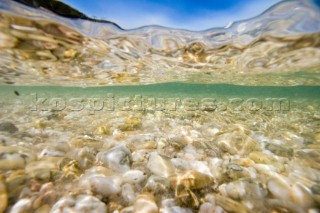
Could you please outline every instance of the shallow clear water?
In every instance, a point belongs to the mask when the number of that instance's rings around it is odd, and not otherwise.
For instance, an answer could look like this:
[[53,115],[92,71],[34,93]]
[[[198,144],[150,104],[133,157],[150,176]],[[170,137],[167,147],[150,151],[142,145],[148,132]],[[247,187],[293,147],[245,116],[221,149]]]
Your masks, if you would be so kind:
[[320,200],[320,108],[320,47],[320,10],[315,1],[297,0],[280,2],[259,16],[248,20],[237,22],[227,28],[214,28],[198,32],[154,26],[148,26],[126,31],[111,23],[80,19],[68,19],[43,10],[27,7],[12,1],[2,0],[0,7],[0,212],[61,212],[65,211],[84,212],[159,212],[319,212]]

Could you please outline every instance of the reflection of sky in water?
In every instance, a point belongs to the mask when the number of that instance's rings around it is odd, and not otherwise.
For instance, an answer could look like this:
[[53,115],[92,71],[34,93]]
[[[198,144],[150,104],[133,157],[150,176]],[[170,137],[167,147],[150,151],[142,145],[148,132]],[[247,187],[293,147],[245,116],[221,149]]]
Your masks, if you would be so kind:
[[[127,31],[117,28],[113,24],[84,20],[62,18],[51,13],[26,7],[9,0],[0,5],[9,14],[3,16],[3,22],[9,24],[0,26],[3,39],[0,47],[12,48],[16,51],[2,51],[1,62],[4,72],[0,81],[7,84],[28,85],[32,84],[47,85],[47,84],[93,86],[115,84],[136,84],[168,82],[178,81],[184,82],[229,83],[245,85],[318,85],[318,78],[314,76],[319,71],[320,57],[319,41],[320,23],[320,12],[311,4],[311,0],[292,0],[278,3],[262,14],[251,19],[237,22],[225,28],[212,28],[206,31],[196,32],[161,27],[149,26]],[[192,17],[200,17],[205,6],[208,10],[213,10],[208,4],[191,8],[184,5],[179,8],[177,3],[170,3],[172,10],[181,11],[174,16],[179,17],[186,16],[184,24],[193,24],[186,19]],[[246,4],[232,3],[215,5],[217,11],[222,14],[235,8],[249,7],[255,4],[248,0]],[[146,5],[159,4],[159,11],[167,12],[160,8],[170,5],[158,2],[139,4],[144,12],[158,12],[153,8],[148,10]],[[47,21],[40,25],[30,17],[42,18]],[[26,18],[12,19],[12,15],[18,15]],[[298,77],[294,75],[298,71],[305,75]],[[13,62],[7,58],[22,58]],[[123,27],[123,24],[114,19],[109,19],[119,24]],[[120,3],[113,7],[116,13]],[[41,76],[41,81],[33,82]],[[210,23],[210,27],[219,26]],[[90,15],[87,11],[77,8]],[[236,16],[235,20],[242,19]],[[132,5],[128,3],[127,8]],[[252,13],[247,13],[252,17]]]
[[111,20],[117,23],[124,28],[133,28],[153,24],[176,28],[183,28],[193,30],[201,30],[216,27],[223,27],[234,21],[236,21],[251,18],[258,15],[274,4],[280,1],[278,0],[222,0],[202,0],[198,1],[190,0],[121,0],[114,1],[102,0],[91,1],[83,0],[62,0],[66,3],[76,8],[90,16],[100,18]]

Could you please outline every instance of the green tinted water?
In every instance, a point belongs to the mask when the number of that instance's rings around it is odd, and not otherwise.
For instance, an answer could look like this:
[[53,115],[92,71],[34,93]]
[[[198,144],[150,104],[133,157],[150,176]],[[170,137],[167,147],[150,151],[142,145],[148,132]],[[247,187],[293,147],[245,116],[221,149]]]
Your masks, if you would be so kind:
[[[184,97],[205,97],[220,96],[231,97],[235,96],[246,97],[280,97],[320,99],[320,86],[242,86],[223,84],[201,84],[179,83],[164,83],[162,84],[138,85],[126,86],[89,87],[87,88],[77,87],[68,87],[46,86],[38,86],[34,87],[28,86],[0,86],[0,94],[9,98],[21,98],[34,93],[49,95],[53,95],[68,96],[72,95],[91,96],[102,96],[109,93],[122,97],[123,96],[142,95],[160,97],[160,96],[169,97],[178,95]],[[15,91],[19,92],[18,96],[13,92]]]
[[30,86],[0,86],[1,105],[24,105],[26,109],[55,110],[61,111],[70,108],[79,108],[80,105],[84,107],[87,106],[96,110],[101,109],[107,105],[112,104],[114,110],[134,109],[143,110],[147,108],[151,104],[162,103],[163,107],[150,107],[154,110],[166,110],[166,106],[173,110],[172,105],[176,108],[183,107],[189,110],[209,108],[212,111],[218,110],[220,105],[224,109],[229,106],[236,107],[246,105],[252,110],[263,109],[267,109],[271,110],[276,108],[284,110],[295,109],[303,110],[304,106],[314,105],[315,109],[319,109],[320,97],[320,86],[286,86],[281,87],[275,86],[242,86],[223,84],[201,84],[179,83],[165,83],[161,84],[157,84],[129,86],[87,87],[89,88],[73,87],[43,86],[32,87]]

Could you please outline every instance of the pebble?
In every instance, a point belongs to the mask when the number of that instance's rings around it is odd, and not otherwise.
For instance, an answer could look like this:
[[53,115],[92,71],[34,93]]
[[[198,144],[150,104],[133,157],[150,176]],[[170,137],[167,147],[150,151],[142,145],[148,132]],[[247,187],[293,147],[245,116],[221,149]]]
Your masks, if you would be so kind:
[[202,213],[213,213],[215,209],[215,207],[210,203],[203,203],[200,207],[199,211],[197,212]]
[[120,180],[116,177],[110,176],[106,176],[98,174],[96,175],[84,176],[81,181],[84,186],[92,192],[99,194],[103,196],[108,196],[117,194],[121,192]]
[[170,181],[166,178],[154,175],[151,175],[148,179],[144,187],[144,190],[149,191],[151,191],[157,194],[161,193],[165,193],[170,186]]
[[97,128],[95,132],[95,134],[102,135],[110,135],[111,133],[110,127],[106,126],[101,126]]
[[242,132],[240,131],[236,131],[232,133],[225,133],[221,135],[219,135],[217,144],[223,152],[229,153],[233,155],[238,154],[242,156],[242,155],[246,155],[252,152],[252,151],[259,150],[260,148],[259,144],[253,139]]
[[82,188],[86,190],[87,193],[93,193],[101,195],[106,197],[117,194],[121,191],[121,184],[123,183],[121,177],[118,176],[113,174],[112,170],[110,170],[104,167],[94,167],[88,170],[87,170],[85,174],[80,177],[79,184]]
[[33,203],[33,208],[37,209],[41,207],[41,206],[50,205],[54,204],[58,196],[58,192],[55,190],[52,182],[49,182],[42,185],[39,191],[39,197],[34,200]]
[[152,173],[161,177],[165,177],[166,178],[173,175],[175,172],[175,168],[174,166],[169,159],[156,153],[157,152],[154,152],[150,154],[149,159],[147,165],[147,167]]
[[90,212],[105,213],[106,211],[106,205],[97,198],[93,196],[89,195],[79,195],[75,198],[71,196],[69,196],[63,197],[54,204],[50,212],[51,213],[55,213],[74,212]]
[[137,198],[137,199],[134,204],[134,212],[139,213],[158,213],[159,211],[157,204],[155,202],[154,197],[152,194],[148,193],[143,193],[145,194],[140,194]]
[[214,194],[208,193],[210,194],[206,194],[205,197],[205,201],[211,203],[214,207],[215,205],[215,199]]
[[39,154],[39,158],[41,158],[45,156],[57,157],[61,157],[65,156],[65,153],[61,151],[56,150],[52,148],[46,148]]
[[98,153],[97,158],[103,165],[104,166],[118,172],[125,172],[129,170],[130,170],[131,164],[131,159],[132,159],[130,150],[125,146],[124,145],[120,145],[120,146],[115,147],[108,151]]
[[178,175],[171,177],[171,183],[173,187],[178,187],[178,188],[182,186],[185,188],[192,189],[200,189],[202,188],[211,186],[214,181],[214,179],[210,176],[206,174],[191,170],[190,170],[188,171],[187,171]]
[[4,212],[7,207],[8,203],[8,196],[6,186],[3,178],[0,174],[0,212]]
[[184,208],[179,206],[174,206],[170,207],[164,208],[162,212],[165,213],[190,213],[194,212],[192,210],[188,208]]
[[223,177],[222,173],[223,175],[223,160],[218,158],[212,158],[208,159],[208,166],[210,170],[210,172],[215,179],[220,181],[220,179],[221,181]]
[[26,173],[32,177],[42,180],[48,180],[52,177],[53,173],[58,171],[57,158],[45,157],[47,158],[40,161],[35,161],[28,164],[25,169]]
[[275,154],[279,156],[290,158],[293,156],[293,149],[291,148],[286,147],[282,145],[274,144],[270,143],[266,145],[265,148],[269,150]]
[[208,166],[208,163],[204,161],[185,160],[183,159],[175,158],[171,160],[171,161],[175,167],[176,168],[182,170],[192,170],[212,176],[211,172]]
[[222,196],[217,194],[215,197],[216,199],[216,205],[221,207],[227,211],[229,212],[246,213],[248,212],[248,209],[242,204],[227,197]]
[[123,175],[123,181],[127,183],[137,184],[141,183],[144,179],[145,181],[146,176],[142,171],[138,170],[130,170],[126,172]]
[[222,207],[218,206],[216,206],[215,209],[214,213],[224,213],[225,212]]
[[122,185],[121,190],[121,195],[125,202],[126,202],[130,205],[132,205],[134,202],[136,198],[135,191],[134,193],[134,189],[131,184],[125,183],[127,184]]
[[15,203],[12,207],[10,211],[10,213],[17,213],[32,212],[33,208],[32,210],[32,201],[31,199],[23,198],[25,199],[21,199]]
[[46,205],[43,205],[35,210],[35,213],[46,213],[50,212],[51,209],[49,205],[45,204]]
[[75,161],[76,159],[78,163],[79,162],[80,167],[84,169],[90,168],[90,167],[94,165],[96,159],[95,158],[94,152],[93,150],[88,148],[89,147],[85,147],[83,148],[75,149],[73,154]]
[[198,198],[193,191],[205,188],[210,189],[211,186],[213,186],[214,181],[212,177],[203,173],[200,173],[196,171],[192,171],[187,171],[170,178],[171,184],[171,186],[175,193],[176,201],[181,205],[186,205],[190,206],[194,208],[198,208],[200,203],[199,199]]
[[132,161],[135,162],[143,162],[147,160],[149,155],[149,151],[143,150],[135,150],[134,152],[133,150],[132,157]]
[[13,172],[6,178],[6,186],[9,199],[12,199],[20,195],[21,191],[25,188],[25,185],[29,183],[29,177],[25,173],[23,170],[17,170]]
[[22,147],[12,146],[0,146],[0,170],[8,170],[23,169],[26,165],[28,163],[36,159],[36,157],[32,152],[32,151]]
[[302,185],[298,183],[294,182],[293,182],[288,178],[284,176],[280,175],[276,175],[268,181],[267,185],[268,189],[274,197],[280,200],[285,201],[289,201],[294,203],[305,209],[310,208],[313,204],[312,193]]
[[118,128],[122,131],[132,131],[138,129],[142,126],[142,122],[141,119],[140,119],[136,117],[130,117],[125,120],[124,124],[123,124]]
[[175,206],[176,204],[174,199],[163,199],[161,202],[161,207],[164,208],[169,208]]
[[11,133],[14,133],[18,131],[18,129],[13,123],[9,122],[3,122],[1,123],[0,124],[0,131]]
[[316,194],[320,195],[320,185],[318,184],[314,184],[316,185],[312,185],[311,190],[314,194]]
[[129,206],[124,208],[119,212],[122,213],[133,213],[134,211],[134,207],[133,206]]
[[132,150],[152,149],[156,149],[157,147],[157,143],[152,135],[144,134],[135,134],[135,135],[128,137],[127,141],[129,141],[126,143],[128,147],[129,148]]

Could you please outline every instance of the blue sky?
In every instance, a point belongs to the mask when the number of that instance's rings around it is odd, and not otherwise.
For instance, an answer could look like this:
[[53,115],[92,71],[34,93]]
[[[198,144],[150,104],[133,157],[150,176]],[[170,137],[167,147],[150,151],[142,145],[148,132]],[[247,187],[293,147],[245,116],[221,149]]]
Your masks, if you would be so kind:
[[176,28],[182,28],[192,30],[202,30],[214,27],[223,27],[231,22],[250,18],[258,15],[274,4],[281,0],[91,0],[61,0],[64,2],[76,8],[91,17],[101,18],[115,22],[125,29],[130,29],[153,24]]

